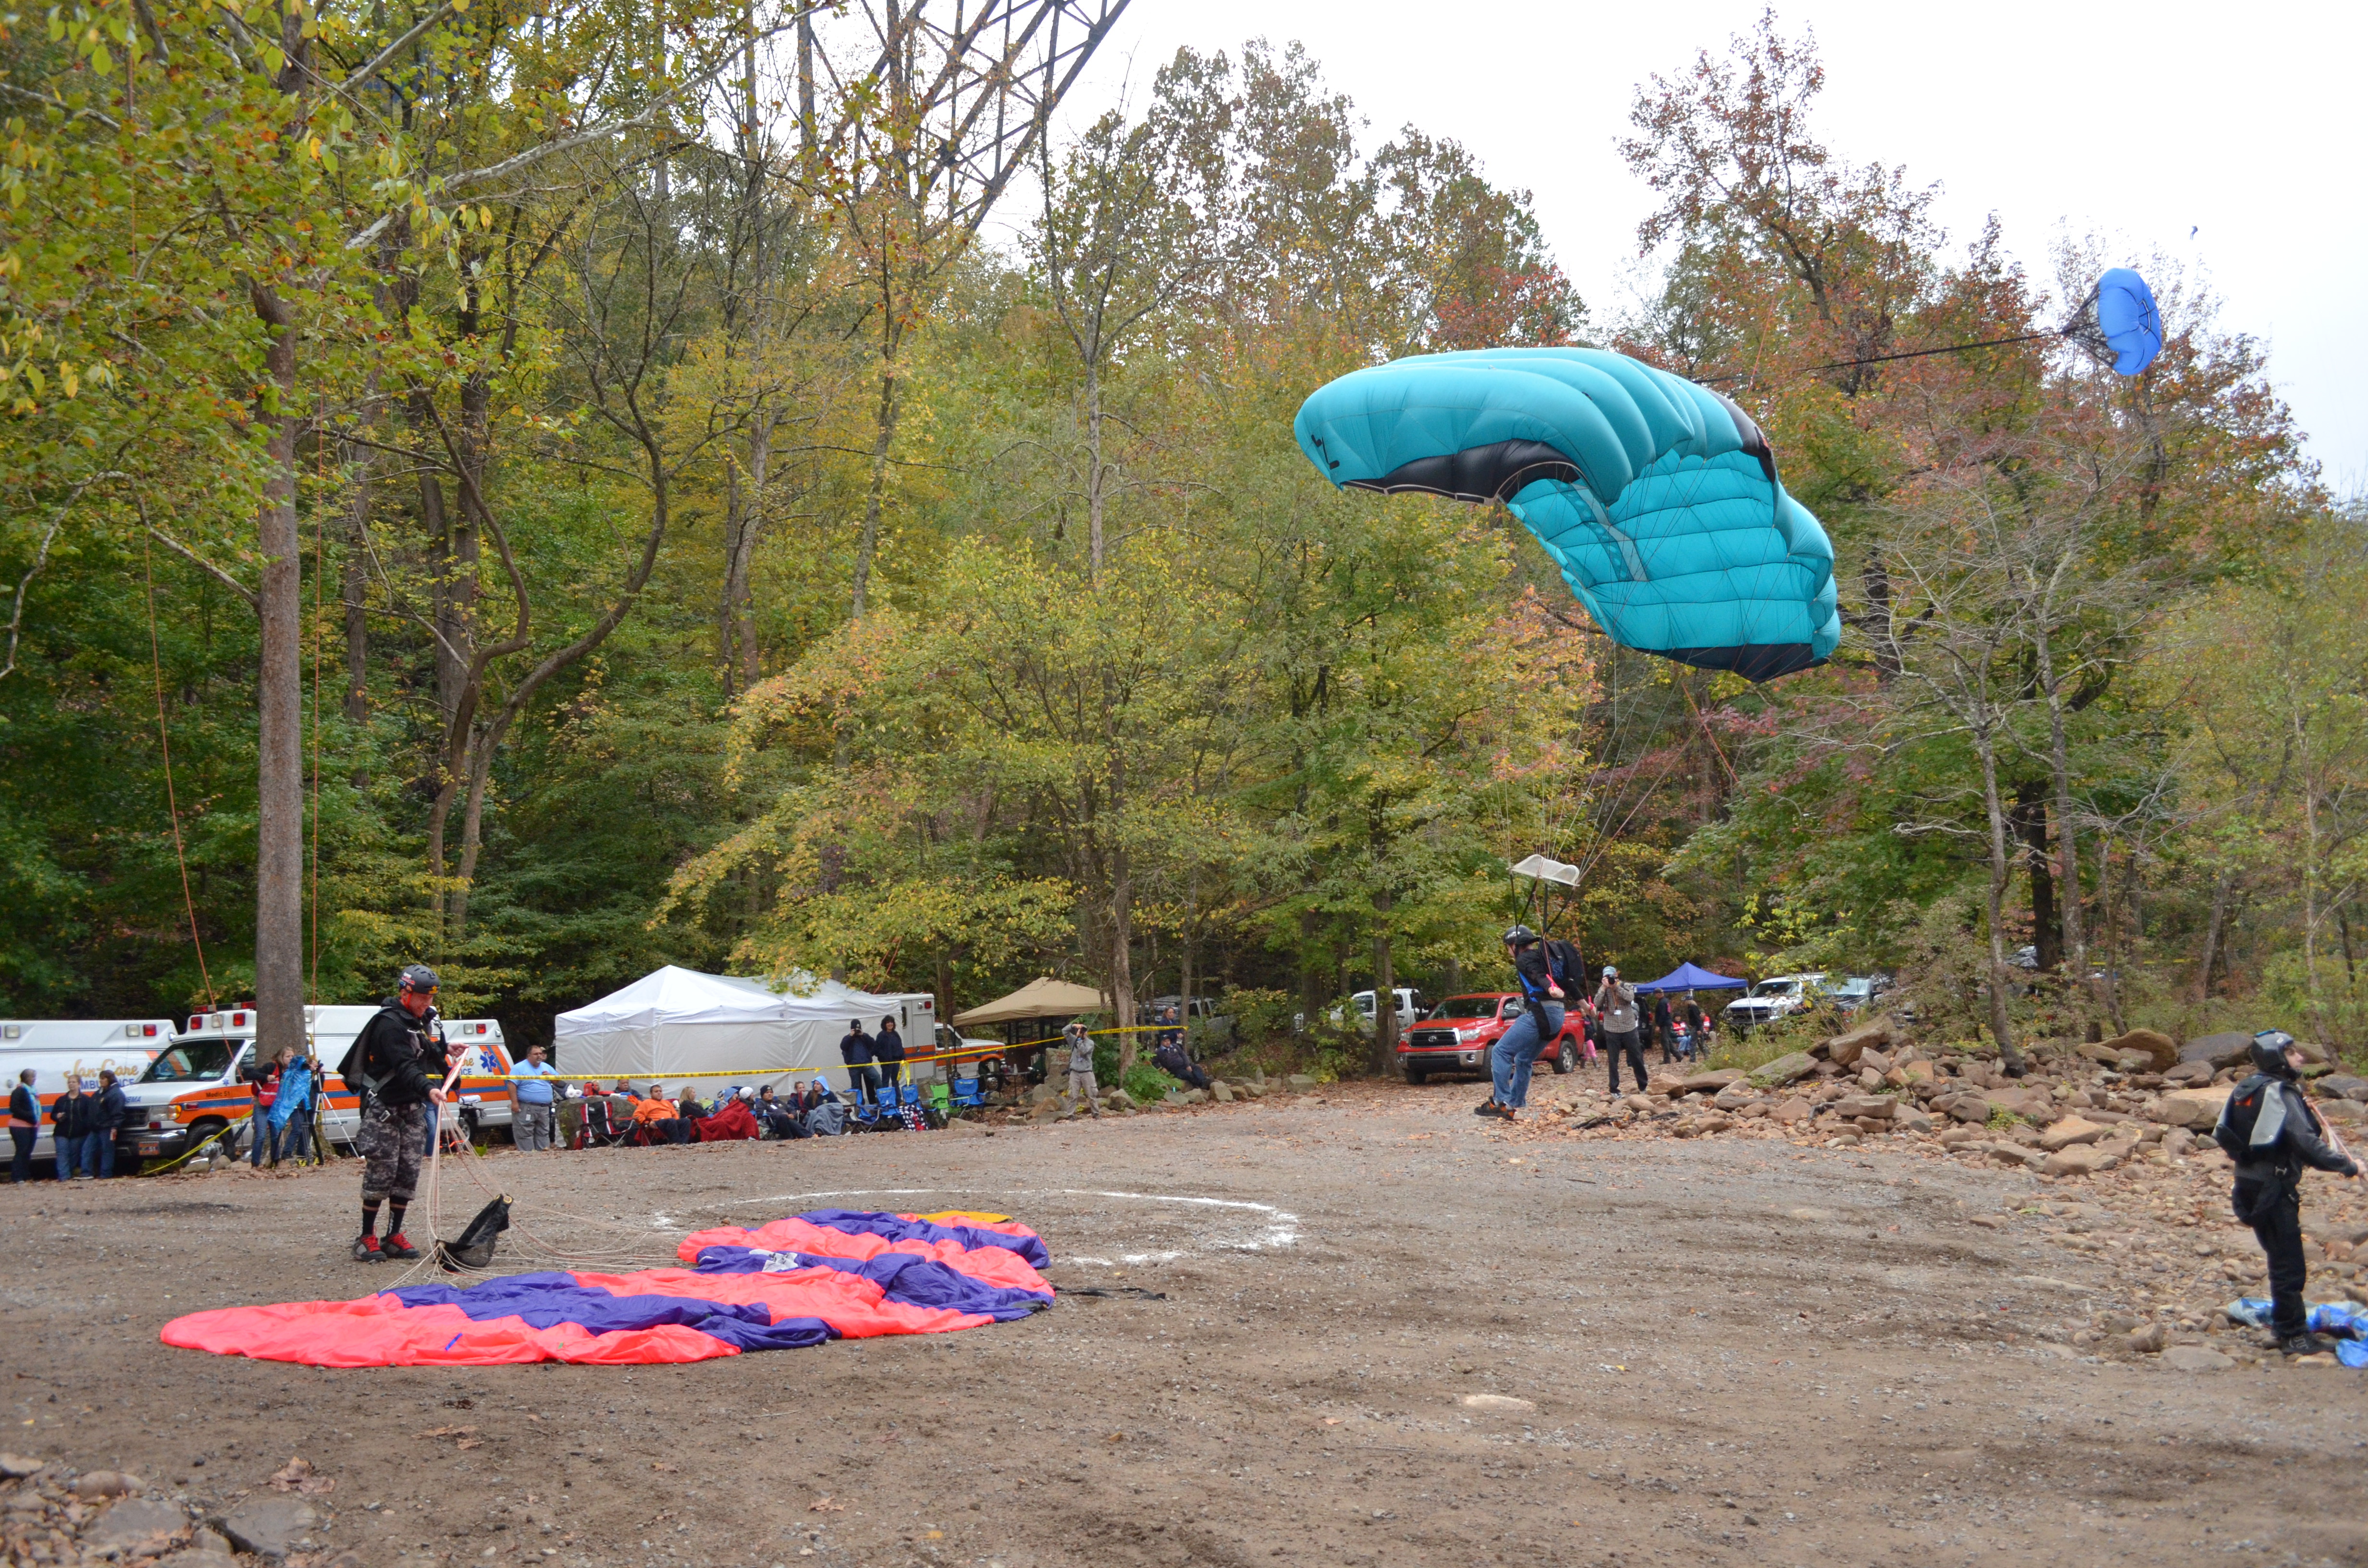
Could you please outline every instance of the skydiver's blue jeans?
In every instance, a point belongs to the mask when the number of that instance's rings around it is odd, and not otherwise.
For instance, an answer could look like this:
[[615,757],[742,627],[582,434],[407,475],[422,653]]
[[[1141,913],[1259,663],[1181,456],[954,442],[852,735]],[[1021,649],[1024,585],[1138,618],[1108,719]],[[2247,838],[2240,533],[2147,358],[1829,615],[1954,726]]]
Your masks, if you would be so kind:
[[1493,1045],[1490,1061],[1496,1102],[1515,1110],[1525,1106],[1534,1063],[1550,1040],[1558,1040],[1565,1021],[1565,1008],[1549,1001],[1540,1006],[1547,1020],[1547,1033],[1542,1037],[1537,1027],[1535,1011],[1525,1011]]

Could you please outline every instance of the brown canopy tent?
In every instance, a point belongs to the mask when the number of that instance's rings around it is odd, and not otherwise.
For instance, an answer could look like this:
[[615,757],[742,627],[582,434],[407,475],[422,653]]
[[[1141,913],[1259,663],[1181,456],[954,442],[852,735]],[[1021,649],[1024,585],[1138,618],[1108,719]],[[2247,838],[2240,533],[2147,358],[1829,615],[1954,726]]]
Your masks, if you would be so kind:
[[952,1022],[959,1027],[982,1026],[1040,1019],[1065,1019],[1105,1009],[1105,998],[1099,989],[1042,977],[1001,998],[955,1015]]

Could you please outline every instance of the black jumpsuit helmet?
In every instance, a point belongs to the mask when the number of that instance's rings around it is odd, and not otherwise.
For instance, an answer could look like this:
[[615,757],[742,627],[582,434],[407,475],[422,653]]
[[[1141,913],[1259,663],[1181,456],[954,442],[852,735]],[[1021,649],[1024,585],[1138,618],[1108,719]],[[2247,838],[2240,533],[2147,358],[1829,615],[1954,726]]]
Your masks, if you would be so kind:
[[398,989],[416,992],[434,991],[439,987],[439,981],[434,971],[424,964],[415,963],[405,967],[398,975]]
[[2295,1075],[2294,1069],[2285,1058],[2285,1051],[2295,1043],[2292,1036],[2283,1030],[2267,1030],[2256,1034],[2249,1049],[2251,1062],[2258,1071],[2277,1077],[2290,1079]]
[[1516,924],[1505,932],[1502,940],[1506,945],[1517,948],[1523,947],[1540,940],[1538,934],[1524,924]]

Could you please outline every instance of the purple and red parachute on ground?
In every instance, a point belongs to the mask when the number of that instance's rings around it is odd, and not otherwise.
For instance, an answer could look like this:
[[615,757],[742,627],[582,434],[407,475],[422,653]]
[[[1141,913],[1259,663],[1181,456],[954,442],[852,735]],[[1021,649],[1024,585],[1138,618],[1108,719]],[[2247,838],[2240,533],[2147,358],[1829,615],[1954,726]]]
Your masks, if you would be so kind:
[[629,1364],[688,1362],[754,1350],[813,1346],[831,1338],[953,1331],[1025,1316],[1053,1302],[1045,1245],[1028,1226],[996,1217],[953,1213],[924,1216],[821,1209],[750,1230],[734,1227],[694,1233],[677,1250],[687,1267],[613,1274],[552,1271],[498,1277],[464,1288],[437,1282],[402,1286],[355,1301],[298,1302],[199,1312],[169,1322],[159,1337],[176,1346],[322,1366],[491,1365],[543,1361]]

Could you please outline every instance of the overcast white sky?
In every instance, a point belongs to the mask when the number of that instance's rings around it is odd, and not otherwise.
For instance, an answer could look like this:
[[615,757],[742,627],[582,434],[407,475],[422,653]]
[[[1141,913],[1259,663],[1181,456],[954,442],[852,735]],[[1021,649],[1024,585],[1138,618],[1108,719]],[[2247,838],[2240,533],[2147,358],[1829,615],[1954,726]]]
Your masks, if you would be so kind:
[[[2012,248],[2037,278],[2053,279],[2048,253],[2060,228],[2113,237],[2130,260],[2160,249],[2192,268],[2221,297],[2221,329],[2252,334],[2269,346],[2271,372],[2339,491],[2368,492],[2368,381],[2352,367],[2368,354],[2368,176],[2363,176],[2360,69],[2368,53],[2368,4],[2109,5],[2093,0],[2000,0],[1976,6],[1914,6],[1889,0],[1798,0],[1779,7],[1785,31],[1814,26],[1828,72],[1820,124],[1838,154],[1907,165],[1912,177],[1942,183],[1941,218],[1960,241],[1995,209]],[[1498,183],[1530,189],[1558,258],[1600,319],[1618,312],[1634,267],[1635,224],[1651,202],[1615,153],[1634,85],[1749,27],[1759,0],[1634,6],[1497,0],[1134,0],[1063,115],[1074,128],[1108,105],[1128,82],[1138,104],[1155,70],[1180,45],[1233,51],[1248,37],[1302,40],[1369,119],[1368,151],[1408,121],[1465,143]]]

